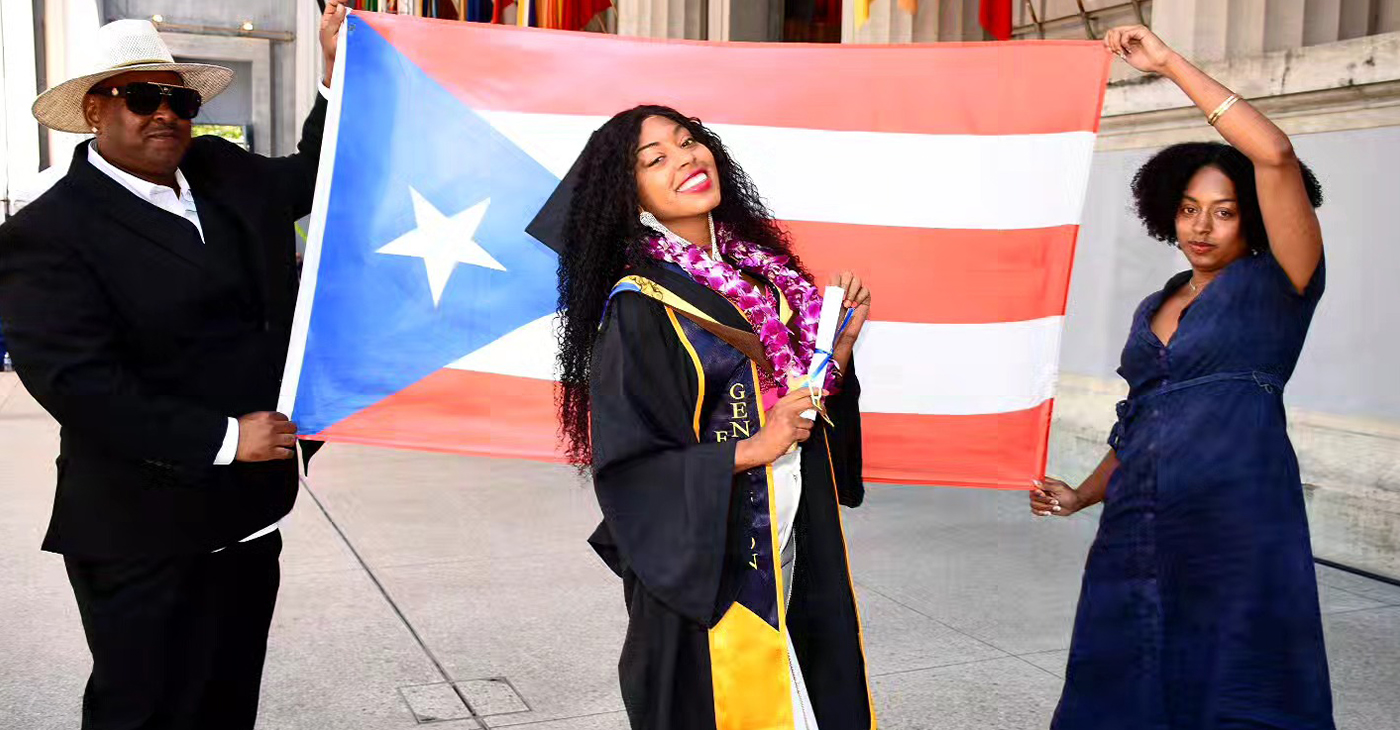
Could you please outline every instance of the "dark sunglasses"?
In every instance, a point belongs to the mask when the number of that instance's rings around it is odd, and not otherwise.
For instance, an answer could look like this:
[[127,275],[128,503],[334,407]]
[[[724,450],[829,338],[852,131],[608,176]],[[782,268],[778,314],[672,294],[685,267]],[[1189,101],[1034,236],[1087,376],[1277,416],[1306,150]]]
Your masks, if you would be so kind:
[[90,93],[98,95],[109,95],[113,97],[124,97],[128,110],[135,114],[143,116],[154,114],[159,108],[164,100],[168,100],[171,111],[181,118],[187,120],[194,118],[198,113],[202,104],[202,98],[199,92],[192,88],[149,82],[131,82],[122,86],[94,88]]

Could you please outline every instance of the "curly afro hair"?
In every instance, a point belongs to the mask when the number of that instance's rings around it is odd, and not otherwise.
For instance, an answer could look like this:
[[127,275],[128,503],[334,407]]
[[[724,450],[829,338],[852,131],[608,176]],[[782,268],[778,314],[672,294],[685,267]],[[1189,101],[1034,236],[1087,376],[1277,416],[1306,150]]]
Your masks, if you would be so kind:
[[[1177,243],[1176,218],[1186,188],[1193,176],[1204,167],[1215,167],[1225,174],[1235,185],[1243,235],[1251,249],[1261,251],[1269,249],[1268,239],[1259,205],[1253,163],[1242,153],[1231,145],[1215,142],[1175,144],[1158,152],[1138,169],[1131,184],[1136,213],[1152,238],[1172,244]],[[1323,204],[1322,188],[1311,170],[1300,162],[1300,168],[1309,199],[1315,208]]]
[[558,268],[558,302],[565,315],[558,331],[560,386],[557,399],[561,433],[569,461],[581,468],[591,463],[589,379],[593,349],[611,289],[628,268],[650,259],[641,244],[651,232],[640,224],[638,214],[641,207],[635,172],[635,150],[644,120],[660,116],[681,125],[713,154],[722,193],[721,203],[711,212],[716,224],[723,224],[741,239],[791,257],[790,265],[807,275],[800,261],[793,255],[788,235],[774,220],[750,179],[733,159],[718,137],[699,121],[668,107],[645,105],[616,114],[593,134],[575,166],[580,175],[569,205]]

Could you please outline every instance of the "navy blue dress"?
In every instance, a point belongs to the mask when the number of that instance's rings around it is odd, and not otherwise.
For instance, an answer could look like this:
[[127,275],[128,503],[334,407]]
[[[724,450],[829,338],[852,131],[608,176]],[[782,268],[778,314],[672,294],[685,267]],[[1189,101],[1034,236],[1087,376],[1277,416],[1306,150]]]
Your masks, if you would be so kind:
[[1151,320],[1165,298],[1185,284],[1191,272],[1180,273],[1143,301],[1135,314],[1118,373],[1131,385],[1110,440],[1121,463],[1109,481],[1099,528],[1087,560],[1062,697],[1051,726],[1057,730],[1223,730],[1228,728],[1333,729],[1331,694],[1308,527],[1297,460],[1287,434],[1281,390],[1293,372],[1325,281],[1322,263],[1301,295],[1271,255],[1263,253],[1232,262],[1184,311],[1171,342],[1164,345],[1151,330]]

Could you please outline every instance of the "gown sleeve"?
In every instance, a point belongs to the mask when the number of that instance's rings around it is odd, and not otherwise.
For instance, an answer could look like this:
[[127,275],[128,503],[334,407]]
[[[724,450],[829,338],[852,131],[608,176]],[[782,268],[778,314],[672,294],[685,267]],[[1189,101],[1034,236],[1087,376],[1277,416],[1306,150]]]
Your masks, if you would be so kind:
[[826,404],[834,426],[828,432],[828,443],[830,447],[832,464],[840,504],[853,508],[861,505],[864,497],[861,415],[859,408],[860,384],[856,374],[854,357],[851,359],[838,391],[829,396]]
[[734,479],[735,442],[699,443],[695,429],[697,398],[701,384],[693,359],[683,346],[662,304],[635,293],[621,293],[611,301],[594,349],[590,380],[594,485],[605,523],[592,541],[616,571],[632,570],[646,590],[671,609],[694,621],[708,624],[713,619],[725,556],[727,530]]

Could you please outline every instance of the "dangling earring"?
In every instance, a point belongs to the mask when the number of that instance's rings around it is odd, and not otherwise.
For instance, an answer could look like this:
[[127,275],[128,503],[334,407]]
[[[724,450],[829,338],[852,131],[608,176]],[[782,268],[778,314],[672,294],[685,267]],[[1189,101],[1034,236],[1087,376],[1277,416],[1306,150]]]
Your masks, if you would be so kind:
[[645,227],[656,232],[661,235],[667,237],[674,235],[650,212],[643,209],[639,214],[639,222]]
[[[645,227],[673,242],[694,244],[682,238],[662,223],[650,211],[640,210],[638,218],[639,222]],[[710,238],[710,245],[706,247],[697,246],[703,254],[717,261],[721,260],[712,214],[708,218]]]
[[682,238],[663,223],[650,212],[642,209],[639,214],[639,222],[645,227],[655,232],[664,238],[673,242],[682,243],[690,243]]

